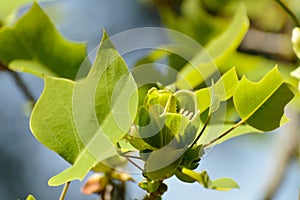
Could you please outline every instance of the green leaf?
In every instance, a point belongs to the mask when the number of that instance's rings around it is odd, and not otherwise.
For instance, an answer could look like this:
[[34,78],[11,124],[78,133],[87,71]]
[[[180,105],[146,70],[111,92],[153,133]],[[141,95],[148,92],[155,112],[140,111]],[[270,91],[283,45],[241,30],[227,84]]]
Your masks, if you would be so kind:
[[220,190],[224,190],[224,191],[233,189],[234,188],[239,188],[239,186],[235,181],[230,178],[219,178],[212,181],[211,187],[210,185],[211,189]]
[[[0,4],[0,19],[2,19],[6,17],[14,11],[24,5],[27,4],[34,2],[36,2],[33,0],[15,0],[11,1],[1,1]],[[38,1],[41,2],[41,0]]]
[[[74,119],[72,105],[72,93],[74,85],[72,81],[63,79],[53,78],[45,78],[45,88],[41,96],[33,110],[30,121],[30,126],[33,134],[41,143],[57,153],[67,161],[75,165],[64,172],[64,175],[49,181],[49,185],[59,185],[75,179],[82,179],[90,169],[96,165],[101,159],[96,157],[90,153],[88,149],[96,146],[95,142],[90,144],[89,146],[85,146],[82,141],[74,123]],[[102,134],[97,134],[96,138],[101,142],[101,146],[97,147],[100,152],[105,152],[108,150],[113,150],[113,145]],[[103,160],[111,155],[104,155],[101,160]]]
[[206,53],[202,51],[197,55],[181,70],[176,82],[177,87],[181,89],[193,87],[194,88],[199,85],[208,78],[216,72],[216,67],[225,61],[236,49],[239,45],[246,33],[248,29],[249,25],[249,21],[246,14],[246,8],[241,4],[238,9],[229,27],[220,35],[216,38],[212,39],[205,47],[206,50],[211,59],[208,59]]
[[[156,116],[156,115],[150,112],[150,116],[149,117],[146,121],[152,122],[146,126],[140,126],[139,129],[140,137],[151,146],[155,147],[156,148],[161,148],[166,145],[170,143],[176,136],[176,138],[183,134],[189,123],[189,121],[187,117],[183,116],[180,114],[169,113],[165,113],[160,116]],[[148,114],[144,113],[142,113],[146,115]],[[147,123],[143,124],[146,125]]]
[[159,189],[160,183],[157,181],[153,181],[153,180],[151,181],[143,181],[139,183],[139,187],[140,187],[145,190],[149,193],[151,193],[155,192]]
[[158,90],[158,89],[154,87],[149,90],[148,90],[147,94],[145,98],[144,105],[149,109],[153,106],[158,109],[158,112],[161,113],[164,111],[164,107],[165,107],[170,95],[172,95],[172,93],[170,91],[166,90]]
[[[149,150],[153,150],[157,149],[150,145],[142,138],[138,129],[137,126],[133,126],[130,131],[130,134],[127,134],[125,138],[135,149],[142,150],[151,149]],[[158,130],[156,126],[157,126],[156,122],[154,121],[153,121],[150,123],[151,118],[150,118],[148,110],[144,107],[142,105],[139,109],[138,115],[136,119],[137,123],[139,126],[143,126],[154,127],[155,130]],[[124,144],[123,140],[121,140],[119,144],[121,145],[121,148],[123,148],[122,144]]]
[[186,168],[182,168],[182,173],[183,173],[192,178],[198,182],[204,187],[209,189],[220,190],[230,190],[234,188],[239,188],[238,184],[233,180],[229,178],[220,178],[215,180],[211,180],[208,175],[206,171],[201,172],[199,173],[192,170]]
[[[196,169],[199,165],[200,159],[203,155],[204,153],[202,145],[198,145],[188,148],[184,153],[182,161],[181,166],[190,169]],[[181,172],[181,167],[180,167],[176,170],[175,174],[178,179],[184,182],[192,183],[196,181],[196,180],[185,174]]]
[[191,177],[186,175],[187,174],[182,173],[180,169],[177,169],[175,173],[176,177],[181,181],[188,183],[194,183],[196,180],[192,178]]
[[185,150],[183,149],[174,149],[176,148],[166,146],[158,150],[152,152],[147,160],[145,164],[145,170],[147,177],[151,180],[162,180],[170,177],[175,174],[176,171],[180,164],[182,159],[182,155],[183,155]]
[[99,163],[94,167],[93,166],[93,171],[95,172],[99,172],[106,173],[106,174],[110,173],[114,171],[116,167],[120,167],[125,165],[127,162],[127,160],[125,158],[118,155],[116,155],[104,160],[103,162]]
[[[137,61],[134,65],[136,67],[147,64],[151,63],[155,63],[154,62],[162,59],[168,55],[170,54],[170,52],[162,49],[153,49],[153,50],[143,57]],[[160,47],[166,49],[168,48],[166,47]]]
[[[212,101],[211,93],[218,97],[219,101],[225,101],[231,98],[232,97],[235,90],[239,83],[238,76],[237,76],[235,68],[232,68],[226,72],[216,84],[215,83],[213,88],[212,88],[204,88],[196,91],[195,93],[197,97],[198,101],[198,108],[200,111],[200,113],[202,113],[211,106],[211,99]],[[212,89],[213,89],[213,93],[212,90]]]
[[170,95],[167,101],[165,106],[164,113],[176,113],[177,111],[177,100],[174,95]]
[[[44,90],[34,108],[31,116],[30,123],[31,130],[34,135],[38,140],[49,148],[53,150],[61,156],[70,163],[74,163],[80,152],[83,147],[83,145],[77,132],[75,124],[72,122],[74,121],[73,117],[72,100],[74,83],[69,80],[54,78],[45,78]],[[67,149],[71,148],[71,150]]]
[[299,27],[295,27],[292,32],[292,36],[291,40],[293,45],[293,49],[298,58],[300,59],[300,29]]
[[86,45],[68,41],[61,36],[48,17],[36,2],[34,3],[29,11],[19,19],[15,25],[11,27],[4,27],[0,29],[0,62],[7,65],[13,70],[25,72],[33,74],[42,77],[45,75],[66,78],[74,80],[76,77],[78,70],[86,56]]
[[228,20],[220,16],[212,15],[206,11],[206,8],[202,2],[191,0],[184,0],[180,6],[180,10],[173,10],[168,6],[160,6],[158,11],[163,22],[166,27],[171,29],[176,30],[187,35],[192,38],[198,42],[202,45],[206,43],[212,37],[218,34],[218,32],[222,30],[226,27]]
[[212,84],[210,90],[211,88],[210,92],[211,90],[210,94],[211,98],[211,104],[209,110],[209,115],[210,115],[215,112],[220,108],[220,104],[221,100],[219,94],[218,96],[217,92],[215,88],[215,85],[212,79]]
[[293,65],[295,64],[286,63],[278,61],[272,60],[266,58],[261,55],[253,55],[240,52],[236,51],[231,56],[226,59],[226,62],[219,66],[218,66],[221,72],[221,73],[225,72],[233,66],[236,66],[237,75],[242,77],[242,76],[246,74],[248,78],[252,80],[253,81],[257,81],[261,79],[267,72],[274,68],[275,65],[278,65],[278,67],[282,75],[285,80],[290,80],[290,69],[296,66]]
[[198,182],[206,188],[210,188],[211,184],[211,181],[206,171],[203,171],[198,173],[194,171],[183,167],[182,169],[182,173],[192,178]]
[[49,181],[49,185],[59,185],[72,180],[77,179],[82,180],[87,173],[101,161],[116,154],[115,144],[125,135],[130,128],[136,113],[138,102],[137,89],[132,76],[128,71],[126,64],[114,48],[104,32],[95,62],[87,78],[84,80],[77,82],[65,79],[49,77],[45,77],[45,88],[33,111],[30,122],[31,129],[36,138],[45,145],[56,152],[73,165],[69,168],[61,173],[53,177]]
[[187,149],[187,150],[184,154],[184,160],[183,164],[184,166],[185,167],[189,169],[194,169],[198,167],[200,159],[203,155],[204,153],[202,145],[198,145]]
[[257,129],[264,131],[270,131],[279,127],[285,122],[286,122],[286,118],[284,114],[284,108],[287,103],[295,96],[283,80],[276,66],[260,81],[256,83],[250,81],[244,76],[236,89],[233,98],[234,104],[237,111],[242,120],[251,126]]
[[36,200],[34,196],[30,195],[28,195],[26,199],[27,200]]

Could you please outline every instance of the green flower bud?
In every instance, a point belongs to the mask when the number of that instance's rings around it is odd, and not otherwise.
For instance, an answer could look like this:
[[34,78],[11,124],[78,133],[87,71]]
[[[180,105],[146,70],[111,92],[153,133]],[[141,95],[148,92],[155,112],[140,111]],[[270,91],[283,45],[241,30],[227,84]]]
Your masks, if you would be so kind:
[[183,90],[172,94],[169,90],[159,90],[155,88],[151,88],[148,93],[145,99],[144,106],[140,107],[137,121],[139,137],[152,147],[159,149],[167,145],[171,145],[173,147],[184,148],[192,142],[197,132],[200,121],[197,103],[197,98],[193,92]]
[[144,106],[148,109],[153,109],[153,105],[161,114],[164,110],[164,106],[165,107],[167,102],[169,98],[172,94],[170,91],[166,90],[158,90],[158,89],[154,87],[150,89],[147,94],[144,101]]

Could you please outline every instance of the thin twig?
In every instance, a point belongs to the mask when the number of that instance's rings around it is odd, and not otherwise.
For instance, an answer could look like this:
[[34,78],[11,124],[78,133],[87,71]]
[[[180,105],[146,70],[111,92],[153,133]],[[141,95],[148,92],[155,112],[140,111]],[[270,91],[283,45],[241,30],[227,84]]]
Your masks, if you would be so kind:
[[141,167],[130,159],[131,158],[125,157],[129,162],[142,171],[143,171],[143,168]]
[[67,182],[64,186],[64,187],[60,196],[59,200],[64,200],[65,197],[70,184],[70,182]]
[[220,135],[219,136],[208,143],[204,145],[203,146],[204,149],[206,147],[209,146],[222,138],[228,134],[240,125],[244,123],[244,121],[242,120],[233,126],[231,128]]
[[294,13],[285,3],[280,0],[275,0],[285,11],[293,20],[296,26],[300,27],[300,22],[297,17]]
[[202,129],[199,134],[193,142],[190,147],[193,147],[197,142],[200,138],[205,130],[211,118],[211,115],[209,115]]
[[143,160],[141,157],[129,155],[124,155],[124,157],[133,158],[134,159]]
[[13,78],[15,82],[19,88],[22,92],[24,96],[26,99],[27,100],[31,102],[35,103],[35,99],[33,95],[26,84],[25,83],[19,75],[19,74],[13,71],[9,70],[8,71]]

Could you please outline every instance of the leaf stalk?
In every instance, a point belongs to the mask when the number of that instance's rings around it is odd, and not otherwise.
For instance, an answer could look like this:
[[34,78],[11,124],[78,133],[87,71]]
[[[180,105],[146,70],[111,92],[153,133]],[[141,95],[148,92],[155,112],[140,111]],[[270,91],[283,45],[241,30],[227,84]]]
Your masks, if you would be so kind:
[[208,143],[203,145],[203,148],[207,147],[208,146],[209,146],[222,138],[228,134],[240,125],[244,123],[244,121],[242,120],[240,121],[229,129],[220,135],[219,136]]
[[193,142],[190,147],[193,147],[197,142],[200,138],[205,130],[207,126],[210,121],[211,117],[211,115],[209,115],[204,125],[199,134]]
[[60,196],[59,200],[64,200],[70,184],[70,181],[65,184]]

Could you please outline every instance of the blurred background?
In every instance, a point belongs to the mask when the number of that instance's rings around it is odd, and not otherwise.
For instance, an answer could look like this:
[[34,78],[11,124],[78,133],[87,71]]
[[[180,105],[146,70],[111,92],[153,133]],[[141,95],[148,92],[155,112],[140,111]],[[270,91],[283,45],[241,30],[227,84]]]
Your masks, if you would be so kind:
[[[41,4],[61,33],[68,39],[87,42],[89,51],[99,44],[103,26],[110,36],[126,30],[138,27],[159,26],[165,26],[185,33],[204,45],[212,37],[218,34],[226,25],[231,14],[234,10],[234,1],[185,0],[189,3],[183,4],[184,0],[165,1],[127,0],[88,0],[84,1],[76,0],[62,0],[47,2]],[[216,200],[220,199],[229,200],[256,200],[265,199],[271,185],[276,181],[275,177],[280,173],[280,163],[286,163],[283,178],[279,180],[279,187],[275,191],[272,199],[281,200],[289,200],[298,199],[300,184],[300,167],[294,147],[290,144],[291,140],[290,130],[299,133],[299,121],[292,120],[288,124],[275,132],[267,133],[260,135],[247,135],[236,138],[217,146],[209,151],[202,160],[198,170],[207,169],[212,179],[220,177],[231,177],[239,183],[240,189],[224,192],[208,190],[196,183],[192,184],[185,184],[174,178],[167,180],[169,188],[163,199],[201,199]],[[62,187],[49,187],[47,183],[48,179],[69,166],[64,160],[41,144],[34,138],[29,129],[29,118],[26,109],[26,101],[10,74],[6,72],[0,72],[0,199],[6,200],[15,199],[25,199],[28,194],[32,194],[38,199],[58,199]],[[291,21],[285,12],[273,1],[245,0],[249,15],[251,19],[251,30],[238,50],[252,56],[261,56],[271,62],[277,62],[288,67],[296,66],[297,60],[293,54],[289,43],[290,33],[293,26]],[[43,81],[27,74],[20,74],[37,100],[43,88]],[[87,196],[79,193],[83,183],[76,181],[72,184],[66,198],[74,200],[97,199],[96,195]],[[141,199],[145,193],[135,184],[129,184],[126,193],[126,199]],[[300,17],[300,3],[292,0],[287,2]],[[283,151],[288,159],[279,161]],[[298,113],[290,112],[289,115],[299,119]],[[201,2],[202,7],[193,6],[195,2]],[[137,181],[141,179],[140,175],[133,174]],[[19,12],[20,16],[28,7],[24,7]]]

